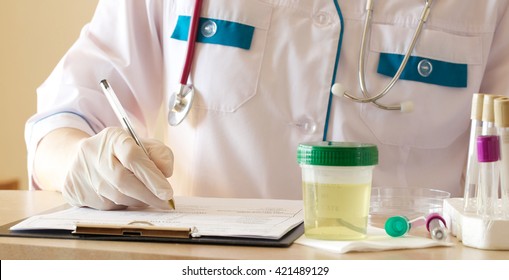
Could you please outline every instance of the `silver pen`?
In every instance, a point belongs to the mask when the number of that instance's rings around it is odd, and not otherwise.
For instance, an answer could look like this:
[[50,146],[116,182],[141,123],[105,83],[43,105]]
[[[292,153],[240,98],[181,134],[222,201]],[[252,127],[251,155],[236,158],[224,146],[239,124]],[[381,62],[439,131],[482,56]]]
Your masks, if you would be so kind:
[[[106,79],[100,80],[100,85],[105,95],[115,114],[121,123],[122,127],[130,134],[138,146],[141,147],[145,154],[148,156],[148,153],[146,149],[140,139],[137,135],[124,109],[118,99],[115,93],[109,84]],[[175,210],[175,204],[173,198],[168,201],[170,207]]]

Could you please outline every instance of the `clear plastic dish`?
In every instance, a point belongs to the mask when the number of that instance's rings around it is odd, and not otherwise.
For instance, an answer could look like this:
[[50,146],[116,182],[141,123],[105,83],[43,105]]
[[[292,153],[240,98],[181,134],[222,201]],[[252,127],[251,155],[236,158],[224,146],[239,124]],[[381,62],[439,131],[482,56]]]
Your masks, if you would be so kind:
[[382,187],[380,188],[372,188],[371,193],[370,207],[369,224],[372,225],[379,226],[384,224],[386,219],[392,216],[399,215],[405,216],[411,220],[420,216],[425,216],[431,213],[442,213],[443,205],[443,200],[450,197],[450,193],[442,190],[427,188],[400,188]]

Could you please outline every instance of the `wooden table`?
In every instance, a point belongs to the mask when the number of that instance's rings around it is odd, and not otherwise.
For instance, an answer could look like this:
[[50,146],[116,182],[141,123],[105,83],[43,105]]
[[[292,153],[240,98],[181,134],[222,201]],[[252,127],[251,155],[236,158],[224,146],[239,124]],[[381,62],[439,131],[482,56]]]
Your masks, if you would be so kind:
[[[492,251],[480,250],[463,246],[453,238],[454,246],[409,250],[398,250],[378,252],[337,254],[297,244],[284,248],[185,244],[170,243],[127,242],[54,239],[10,237],[0,237],[0,259],[4,260],[13,259],[192,259],[197,260],[201,259],[280,260],[299,260],[312,259],[316,260],[331,259],[345,259],[352,260],[369,259],[400,260],[415,259],[419,260],[456,259],[509,259],[509,253],[505,251]],[[5,224],[37,214],[65,203],[60,193],[44,191],[0,190],[0,225]]]

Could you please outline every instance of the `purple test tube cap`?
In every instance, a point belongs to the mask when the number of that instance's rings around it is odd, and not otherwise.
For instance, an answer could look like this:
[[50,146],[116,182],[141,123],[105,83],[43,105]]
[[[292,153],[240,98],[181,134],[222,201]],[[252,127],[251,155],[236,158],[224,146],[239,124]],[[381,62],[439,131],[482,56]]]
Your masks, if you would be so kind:
[[445,227],[446,225],[445,219],[439,214],[437,213],[430,213],[426,218],[426,227],[428,231],[430,231],[429,226],[430,222],[435,219],[439,219],[443,224]]
[[477,141],[477,154],[479,162],[497,162],[500,158],[500,151],[499,136],[493,135],[481,135],[483,136],[478,136]]

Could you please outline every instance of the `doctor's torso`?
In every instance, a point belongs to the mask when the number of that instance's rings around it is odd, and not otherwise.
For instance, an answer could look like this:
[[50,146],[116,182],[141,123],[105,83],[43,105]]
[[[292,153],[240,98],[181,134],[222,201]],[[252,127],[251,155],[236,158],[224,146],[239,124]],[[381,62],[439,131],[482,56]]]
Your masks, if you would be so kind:
[[[508,95],[508,78],[502,79],[501,71],[509,62],[501,60],[509,40],[507,35],[493,37],[502,26],[509,26],[507,15],[508,2],[504,0],[434,0],[429,17],[402,78],[380,102],[390,104],[411,100],[416,108],[410,113],[384,111],[370,104],[354,103],[342,97],[333,96],[329,110],[330,87],[335,82],[341,82],[350,93],[360,97],[358,74],[359,51],[365,15],[365,1],[285,0],[206,0],[203,5],[199,33],[189,80],[195,87],[195,100],[188,117],[177,127],[167,127],[167,143],[174,152],[175,160],[174,172],[170,180],[177,195],[283,198],[301,199],[301,173],[295,157],[299,142],[321,141],[328,121],[326,140],[368,142],[378,145],[380,159],[374,173],[374,186],[441,188],[459,196],[462,188],[461,178],[468,147],[469,119],[472,94],[479,91]],[[127,19],[123,19],[108,30],[99,29],[91,23],[89,33],[98,32],[108,38],[109,34],[126,32],[142,34],[117,43],[119,52],[130,58],[116,65],[132,91],[124,105],[143,132],[143,124],[152,128],[158,107],[162,101],[167,115],[169,97],[179,85],[187,44],[184,35],[195,1],[148,1],[144,4],[122,3],[129,14],[148,23],[142,28],[133,28]],[[417,0],[374,0],[374,12],[366,55],[366,72],[367,88],[376,95],[390,81],[395,62],[407,51],[425,1]],[[160,84],[162,95],[146,85],[155,83]],[[107,16],[98,10],[95,21],[106,21]],[[111,113],[96,129],[115,120]],[[65,58],[70,61],[80,59],[81,53]],[[127,45],[128,40],[135,42],[135,47]]]
[[[183,193],[205,195],[227,194],[232,196],[298,198],[301,194],[300,173],[295,154],[299,142],[321,140],[324,132],[330,89],[334,78],[346,86],[350,92],[359,95],[357,69],[360,42],[364,20],[364,1],[338,1],[339,7],[332,1],[211,1],[203,7],[202,17],[244,24],[255,27],[249,50],[213,43],[198,43],[190,79],[196,88],[197,96],[189,117],[178,127],[169,127],[168,138],[176,159],[174,183],[177,193],[179,186],[191,187]],[[368,142],[377,144],[380,151],[380,164],[375,170],[374,185],[442,188],[459,195],[461,187],[460,181],[467,149],[471,94],[479,91],[497,21],[497,6],[506,7],[494,1],[443,1],[435,1],[429,19],[412,55],[431,62],[433,74],[416,80],[400,80],[382,102],[389,104],[410,100],[416,105],[413,113],[404,113],[379,110],[371,104],[358,104],[335,96],[332,101],[327,140]],[[377,94],[391,78],[377,73],[381,53],[402,55],[406,52],[425,2],[416,1],[376,1],[367,54],[367,88]],[[178,1],[166,7],[174,16],[165,17],[164,28],[165,64],[167,68],[168,93],[174,90],[170,87],[178,84],[186,41],[171,39],[179,15],[189,15],[192,10],[192,3]],[[468,68],[467,76],[457,77],[448,71],[458,64]],[[413,64],[413,73],[419,76],[418,65]],[[339,61],[335,70],[336,58],[339,54]]]

